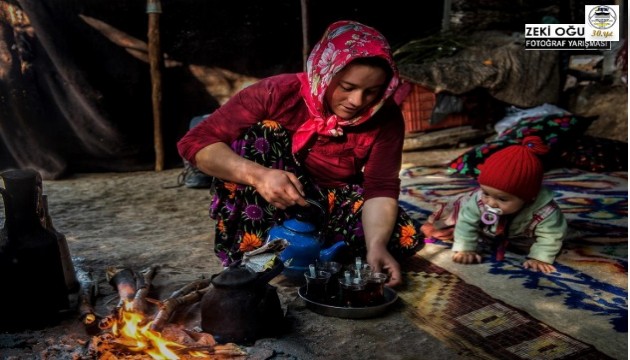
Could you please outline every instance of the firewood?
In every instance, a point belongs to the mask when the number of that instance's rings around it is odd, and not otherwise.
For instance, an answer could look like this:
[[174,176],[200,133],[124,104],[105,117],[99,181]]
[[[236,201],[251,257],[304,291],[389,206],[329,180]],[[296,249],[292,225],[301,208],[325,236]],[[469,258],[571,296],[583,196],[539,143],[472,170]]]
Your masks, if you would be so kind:
[[196,344],[201,345],[216,345],[216,341],[212,335],[208,333],[203,332],[202,333],[200,328],[198,331],[189,330],[187,329],[183,329],[183,330],[189,337],[193,339]]
[[99,330],[98,324],[99,322],[99,318],[94,309],[94,301],[98,294],[98,290],[97,283],[94,278],[91,271],[86,271],[77,266],[75,271],[77,280],[80,286],[79,295],[79,302],[78,307],[79,319],[83,324],[87,333],[90,335],[95,335]]
[[124,304],[132,302],[135,296],[137,290],[136,287],[136,274],[129,268],[120,269],[113,267],[108,267],[106,273],[108,282],[117,290],[120,299],[118,305],[116,306],[116,310],[120,309]]
[[180,349],[175,350],[176,353],[181,354],[186,354],[186,353],[199,351],[200,352],[206,352],[210,354],[214,354],[215,349],[214,351],[215,346],[213,345],[198,345],[194,344],[196,345],[192,345],[184,347]]
[[146,314],[147,304],[146,297],[149,292],[153,278],[154,278],[159,267],[153,266],[141,271],[141,276],[136,276],[136,292],[131,305],[131,310],[139,313]]
[[169,297],[169,299],[176,298],[187,294],[194,290],[196,290],[204,288],[210,285],[211,279],[209,278],[205,278],[203,279],[199,279],[188,284],[176,291],[172,293]]
[[[161,331],[175,310],[185,305],[189,305],[200,301],[203,295],[209,290],[210,286],[189,292],[187,294],[176,297],[172,296],[165,300],[157,303],[159,310],[151,324],[150,329],[154,331]],[[180,291],[177,291],[172,294],[180,294]]]
[[214,354],[218,355],[235,356],[246,356],[247,352],[242,349],[239,345],[232,343],[226,343],[228,344],[219,345],[215,345],[214,350]]
[[118,317],[118,313],[111,313],[106,316],[102,318],[99,320],[98,325],[99,329],[104,330],[112,328],[113,326],[116,322]]
[[237,345],[233,343],[229,343],[222,345],[219,344],[215,345],[191,345],[174,351],[179,354],[184,354],[192,352],[205,352],[212,355],[220,355],[222,359],[225,355],[229,358],[247,356],[247,352]]
[[106,271],[106,277],[109,283],[116,289],[119,296],[119,302],[112,310],[109,315],[106,316],[101,319],[98,324],[100,329],[106,329],[111,328],[116,321],[122,308],[126,304],[131,304],[136,294],[136,276],[132,269],[126,268],[120,269],[109,266]]

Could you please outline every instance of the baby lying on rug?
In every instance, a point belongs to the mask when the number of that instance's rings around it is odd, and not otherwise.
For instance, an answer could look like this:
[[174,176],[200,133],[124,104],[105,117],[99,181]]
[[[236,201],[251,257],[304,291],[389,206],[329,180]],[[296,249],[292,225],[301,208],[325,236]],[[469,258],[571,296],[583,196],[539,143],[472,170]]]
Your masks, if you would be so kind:
[[493,154],[479,168],[481,172],[478,178],[479,188],[441,207],[431,215],[421,229],[426,237],[447,241],[453,241],[453,262],[465,264],[480,263],[482,259],[477,250],[479,243],[488,244],[495,249],[497,260],[503,260],[506,249],[519,253],[527,254],[528,259],[523,264],[524,268],[549,273],[557,270],[552,264],[560,250],[567,231],[567,224],[564,216],[553,198],[553,193],[542,185],[543,167],[538,155],[546,154],[549,149],[539,137],[530,136],[524,138],[521,145],[512,145]]

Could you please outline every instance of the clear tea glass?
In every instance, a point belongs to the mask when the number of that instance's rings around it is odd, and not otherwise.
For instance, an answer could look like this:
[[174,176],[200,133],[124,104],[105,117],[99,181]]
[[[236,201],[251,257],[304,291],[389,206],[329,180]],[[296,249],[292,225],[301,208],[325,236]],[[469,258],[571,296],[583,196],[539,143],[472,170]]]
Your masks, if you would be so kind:
[[306,289],[305,296],[310,300],[318,302],[322,302],[326,301],[327,297],[327,287],[330,280],[331,274],[326,271],[319,270],[314,272],[308,271],[304,273],[306,281]]
[[365,287],[366,299],[367,306],[374,306],[382,304],[385,302],[385,291],[384,293],[385,284],[387,281],[388,275],[384,273],[374,272],[367,278],[367,282]]
[[328,303],[334,303],[339,295],[339,283],[338,279],[342,268],[342,264],[338,262],[333,261],[319,262],[319,260],[316,264],[316,269],[319,271],[325,271],[331,273],[330,279],[328,283],[327,290],[327,296]]
[[365,287],[367,283],[367,279],[359,277],[349,277],[348,276],[339,279],[340,293],[341,291],[340,300],[340,305],[348,307],[364,307],[367,305],[365,301]]

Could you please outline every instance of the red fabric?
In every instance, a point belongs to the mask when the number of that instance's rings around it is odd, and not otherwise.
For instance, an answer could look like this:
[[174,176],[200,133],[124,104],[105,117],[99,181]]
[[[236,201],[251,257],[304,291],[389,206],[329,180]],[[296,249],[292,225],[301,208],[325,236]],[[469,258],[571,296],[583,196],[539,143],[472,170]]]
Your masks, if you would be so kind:
[[527,202],[533,200],[537,195],[542,184],[543,175],[544,171],[542,163],[537,156],[549,152],[549,147],[543,143],[539,137],[535,136],[529,136],[524,138],[521,145],[513,145],[499,151],[490,156],[483,164],[479,166],[481,172],[478,178],[479,184],[492,187],[516,196]]
[[[398,198],[400,187],[399,175],[404,134],[404,121],[399,108],[390,100],[371,118],[361,125],[348,128],[342,137],[332,137],[320,136],[302,161],[307,170],[317,184],[326,187],[339,187],[348,184],[363,184],[365,200],[380,196]],[[308,110],[300,94],[301,83],[297,74],[284,74],[264,79],[244,89],[186,134],[178,143],[178,151],[183,158],[194,164],[195,154],[207,145],[218,142],[230,144],[252,125],[267,118],[277,121],[292,134],[304,123],[309,116]]]
[[[306,73],[299,76],[302,83],[301,92],[310,114],[308,118],[293,135],[292,149],[293,153],[297,153],[305,147],[315,134],[332,137],[342,136],[347,127],[356,126],[366,121],[373,116],[389,97],[393,95],[399,83],[398,72],[392,57],[390,47],[385,37],[375,29],[353,21],[340,21],[332,24],[328,27],[322,38],[314,47],[307,61]],[[391,66],[393,75],[382,98],[371,107],[353,119],[345,120],[327,111],[324,98],[327,89],[334,76],[353,60],[364,57],[380,57],[386,59]]]

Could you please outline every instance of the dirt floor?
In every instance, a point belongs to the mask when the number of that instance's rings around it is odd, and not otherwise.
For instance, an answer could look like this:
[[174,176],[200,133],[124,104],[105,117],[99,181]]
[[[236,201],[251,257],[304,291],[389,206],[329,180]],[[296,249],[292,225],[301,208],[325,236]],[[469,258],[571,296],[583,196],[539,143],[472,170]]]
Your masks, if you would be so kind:
[[[106,314],[118,301],[118,295],[104,277],[107,266],[128,267],[138,271],[154,265],[160,267],[154,281],[153,297],[164,298],[184,285],[202,277],[207,277],[222,270],[212,251],[212,223],[207,214],[210,196],[208,191],[175,186],[179,168],[160,172],[113,173],[76,175],[69,179],[44,182],[44,193],[48,195],[50,211],[55,227],[66,236],[70,252],[78,268],[91,271],[98,278],[99,290],[96,306],[97,313]],[[280,277],[275,279],[290,327],[287,333],[277,338],[262,339],[252,346],[245,347],[251,359],[365,359],[369,358],[394,359],[413,359],[422,353],[426,359],[459,358],[458,354],[415,326],[407,319],[401,302],[394,303],[383,316],[373,319],[352,320],[321,316],[307,309],[302,299],[297,296],[297,288]],[[90,339],[74,313],[70,312],[60,325],[39,330],[0,334],[0,359],[87,359],[87,345]],[[199,309],[193,306],[182,324],[191,329],[199,325]]]
[[[161,300],[181,287],[197,279],[207,277],[223,270],[212,251],[213,222],[208,218],[209,191],[175,187],[180,168],[159,172],[80,174],[61,180],[44,182],[44,193],[48,195],[50,213],[56,228],[66,236],[70,252],[78,269],[92,272],[97,278],[99,293],[96,303],[97,313],[106,314],[118,301],[118,295],[104,277],[108,266],[128,267],[138,271],[151,266],[159,266],[150,296]],[[277,338],[262,339],[252,345],[244,346],[251,359],[397,359],[455,359],[466,358],[420,329],[406,317],[404,304],[397,302],[382,316],[372,319],[352,320],[321,316],[310,311],[297,295],[297,287],[287,285],[280,276],[276,281],[290,327],[287,333]],[[89,359],[87,348],[91,339],[77,318],[77,314],[70,311],[59,325],[37,330],[0,334],[0,359]],[[588,93],[587,99],[597,99],[597,106],[579,105],[585,115],[603,114],[588,132],[593,135],[627,141],[627,90],[625,86],[597,96]],[[465,147],[404,153],[402,166],[445,164],[467,149]],[[199,325],[199,308],[192,306],[186,317],[180,317],[180,324],[192,330]],[[5,218],[0,209],[0,218]]]

